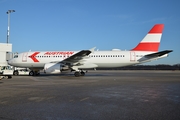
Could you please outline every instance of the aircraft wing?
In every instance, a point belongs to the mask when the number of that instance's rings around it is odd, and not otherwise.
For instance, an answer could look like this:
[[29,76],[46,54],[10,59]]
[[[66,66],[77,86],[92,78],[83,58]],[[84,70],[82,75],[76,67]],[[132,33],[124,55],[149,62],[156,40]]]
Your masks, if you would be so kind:
[[144,57],[151,58],[159,57],[164,55],[173,51],[174,50],[166,50],[162,51],[150,54],[144,56]]
[[72,65],[73,64],[77,64],[84,61],[83,59],[87,58],[87,57],[90,53],[94,52],[94,51],[96,47],[94,47],[89,50],[82,50],[71,56],[67,58],[62,61],[59,62],[62,63],[67,64],[67,63]]
[[77,65],[75,64],[81,63],[86,60],[83,59],[89,58],[87,56],[91,53],[95,51],[93,50],[97,47],[93,47],[95,48],[91,48],[90,50],[82,50],[65,59],[61,61],[53,61],[50,63],[60,63],[72,65]]
[[76,63],[82,60],[88,55],[92,52],[89,50],[82,50],[73,55],[67,58],[60,62],[61,63]]

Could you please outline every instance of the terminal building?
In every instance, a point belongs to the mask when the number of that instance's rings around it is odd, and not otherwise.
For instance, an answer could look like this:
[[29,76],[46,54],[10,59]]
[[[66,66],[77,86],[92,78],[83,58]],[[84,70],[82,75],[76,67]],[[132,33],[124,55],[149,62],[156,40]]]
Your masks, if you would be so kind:
[[12,48],[12,44],[8,43],[0,43],[0,66],[8,66],[8,65],[7,61],[13,57]]

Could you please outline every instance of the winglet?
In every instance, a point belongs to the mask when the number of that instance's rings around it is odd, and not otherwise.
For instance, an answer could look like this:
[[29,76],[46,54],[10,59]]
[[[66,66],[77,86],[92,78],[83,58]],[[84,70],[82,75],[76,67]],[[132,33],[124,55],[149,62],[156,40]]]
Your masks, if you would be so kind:
[[93,53],[94,53],[96,47],[94,47],[88,50],[92,51],[90,52]]

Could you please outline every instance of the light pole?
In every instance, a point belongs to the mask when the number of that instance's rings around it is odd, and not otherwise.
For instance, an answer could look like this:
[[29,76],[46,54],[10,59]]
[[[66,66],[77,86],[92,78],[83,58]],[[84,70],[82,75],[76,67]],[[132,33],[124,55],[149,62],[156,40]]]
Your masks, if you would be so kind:
[[15,10],[9,10],[6,12],[8,15],[8,23],[7,36],[7,43],[9,43],[9,41],[10,35],[9,37],[10,33],[10,13],[15,12]]

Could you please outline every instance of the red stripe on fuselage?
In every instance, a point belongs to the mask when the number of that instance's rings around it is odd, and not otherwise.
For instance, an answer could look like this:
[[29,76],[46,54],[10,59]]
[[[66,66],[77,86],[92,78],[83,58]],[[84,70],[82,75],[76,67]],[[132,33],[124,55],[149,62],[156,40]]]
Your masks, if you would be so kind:
[[35,62],[40,62],[36,59],[36,55],[40,53],[41,52],[36,52],[29,57]]
[[157,42],[153,42],[155,43],[149,42],[150,43],[146,42],[141,42],[143,43],[139,43],[134,49],[131,50],[136,51],[158,51],[159,45],[161,43]]

